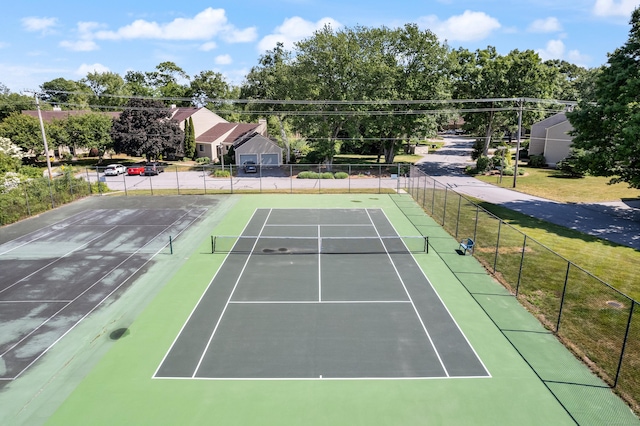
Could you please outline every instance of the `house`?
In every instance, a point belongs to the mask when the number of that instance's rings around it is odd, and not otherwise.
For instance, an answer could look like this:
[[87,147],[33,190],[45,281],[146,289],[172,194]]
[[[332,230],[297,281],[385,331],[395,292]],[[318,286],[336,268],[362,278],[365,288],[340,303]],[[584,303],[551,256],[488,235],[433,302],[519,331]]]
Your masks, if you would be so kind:
[[283,149],[269,139],[257,133],[250,133],[245,138],[237,140],[234,144],[235,158],[236,165],[240,166],[246,162],[251,161],[262,166],[273,167],[278,167],[282,165],[283,153]]
[[256,134],[264,136],[266,133],[266,120],[260,120],[259,124],[253,123],[219,123],[200,135],[196,137],[196,153],[197,157],[208,157],[213,161],[220,160],[221,155],[228,153],[231,147],[238,141],[247,139],[247,135],[252,136]]
[[[255,135],[265,136],[267,129],[266,120],[262,119],[257,123],[231,123],[204,107],[177,107],[173,104],[170,109],[171,119],[179,124],[180,128],[184,131],[187,120],[192,119],[196,141],[196,157],[208,157],[212,162],[221,161],[221,155],[229,152],[230,148],[240,141],[247,142]],[[43,120],[47,122],[57,119],[62,120],[72,116],[89,113],[92,111],[76,110],[65,110],[55,109],[51,111],[41,111]],[[259,145],[269,149],[265,153],[263,158],[259,152],[255,153],[266,161],[272,162],[273,158],[269,156],[275,150],[269,145],[261,141]],[[103,113],[116,119],[120,116],[121,112],[109,112]],[[22,114],[38,117],[38,111],[23,111]],[[60,151],[70,151],[65,147],[60,147]],[[280,158],[276,164],[282,164]]]
[[574,129],[564,113],[558,113],[532,125],[529,146],[529,155],[543,155],[547,164],[552,167],[569,155],[572,143],[572,137],[568,134]]

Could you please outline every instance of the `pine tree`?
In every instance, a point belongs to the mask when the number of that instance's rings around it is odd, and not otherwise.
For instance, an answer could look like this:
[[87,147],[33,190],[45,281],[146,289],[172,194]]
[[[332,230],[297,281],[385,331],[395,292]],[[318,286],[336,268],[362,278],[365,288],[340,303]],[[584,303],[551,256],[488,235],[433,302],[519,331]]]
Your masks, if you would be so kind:
[[190,158],[195,159],[196,155],[195,144],[195,131],[193,123],[192,117],[188,117],[190,118],[185,122],[185,127],[184,152],[185,158]]

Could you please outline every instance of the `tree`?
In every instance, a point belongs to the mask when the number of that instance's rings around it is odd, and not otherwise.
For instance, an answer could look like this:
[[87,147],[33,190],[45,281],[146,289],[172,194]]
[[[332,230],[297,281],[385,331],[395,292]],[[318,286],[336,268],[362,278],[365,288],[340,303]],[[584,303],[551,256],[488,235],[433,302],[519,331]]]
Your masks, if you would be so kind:
[[[154,95],[167,98],[186,98],[190,97],[188,82],[190,81],[189,77],[184,70],[173,62],[165,61],[156,66],[156,71],[145,73],[148,84],[154,89]],[[189,105],[189,101],[173,101],[178,105],[185,106]]]
[[193,122],[192,117],[188,117],[190,118],[185,122],[184,137],[184,157],[189,158],[195,159],[196,155],[196,145],[195,130]]
[[579,159],[581,165],[591,175],[610,177],[610,183],[626,182],[631,188],[640,188],[640,145],[637,138],[640,133],[640,103],[637,98],[640,91],[640,68],[637,61],[640,56],[640,9],[636,8],[632,14],[630,22],[631,27],[627,43],[610,54],[607,67],[603,68],[596,80],[595,89],[591,97],[580,101],[577,109],[566,115],[574,128],[572,148],[585,151]]
[[66,110],[73,109],[88,109],[91,92],[90,88],[81,82],[76,82],[72,80],[68,80],[63,78],[58,78],[44,83],[40,86],[43,92],[41,98],[43,101]]
[[[303,131],[318,154],[330,162],[340,147],[340,141],[346,137],[353,141],[363,138],[379,140],[380,153],[385,155],[385,162],[392,162],[399,140],[435,129],[435,121],[424,114],[412,114],[406,105],[389,104],[389,100],[443,99],[448,91],[448,76],[447,47],[439,43],[436,36],[429,31],[420,31],[416,25],[408,25],[399,29],[357,27],[344,29],[334,32],[330,27],[326,27],[296,45],[291,82],[297,99],[344,101],[340,104],[317,104],[301,107],[303,114],[295,118],[297,130]],[[360,103],[364,100],[376,103]],[[414,108],[425,108],[423,104]]]
[[[222,74],[212,71],[202,71],[191,80],[189,86],[189,91],[191,95],[193,104],[197,106],[206,106],[210,103],[210,99],[226,99],[230,90],[229,84],[225,80]],[[213,107],[219,107],[219,104]]]
[[43,152],[44,148],[39,122],[37,118],[19,113],[13,113],[0,123],[0,137],[8,138],[15,144],[26,152],[30,151],[37,154]]
[[67,145],[73,146],[75,153],[79,147],[88,148],[88,149],[95,148],[102,154],[106,151],[113,148],[113,141],[111,137],[111,132],[113,121],[111,117],[105,114],[99,113],[89,113],[85,114],[70,116],[65,121],[65,128],[70,140]]
[[166,155],[181,155],[183,150],[184,132],[179,128],[178,123],[170,119],[172,112],[160,101],[145,99],[133,98],[127,103],[125,111],[114,121],[111,134],[113,139],[115,151],[137,156],[145,156],[148,161],[155,161]]
[[[292,62],[291,52],[285,50],[283,43],[278,43],[275,48],[260,57],[258,66],[252,68],[248,74],[240,92],[240,98],[265,101],[272,100],[291,100],[295,89],[293,85]],[[290,156],[289,140],[286,129],[287,111],[292,107],[288,105],[260,102],[262,103],[250,103],[246,106],[252,110],[268,112],[277,118],[278,132],[282,142],[287,149],[288,157]]]
[[81,82],[90,88],[94,95],[89,100],[91,106],[109,106],[120,107],[126,103],[126,97],[130,95],[127,85],[121,76],[116,73],[110,72],[92,72],[87,75]]
[[21,95],[16,93],[12,93],[4,84],[0,83],[0,120],[2,120],[14,112],[20,112],[24,110],[29,110],[34,108],[34,100],[32,96]]
[[153,96],[154,92],[153,88],[149,82],[145,73],[134,71],[128,71],[125,75],[124,79],[127,91],[133,96],[138,97],[149,97]]
[[[485,50],[477,50],[474,54],[462,48],[454,53],[457,63],[454,73],[454,93],[456,99],[497,99],[489,103],[473,103],[466,105],[466,109],[481,109],[487,112],[471,111],[462,114],[465,121],[465,127],[468,131],[481,135],[484,139],[483,155],[487,155],[492,138],[495,134],[515,127],[517,115],[514,111],[502,111],[506,108],[513,108],[515,104],[496,100],[507,98],[527,98],[550,99],[555,92],[557,70],[543,64],[538,54],[530,50],[522,51],[514,50],[505,56],[499,55],[494,47],[490,46]],[[522,117],[525,126],[539,119],[541,112],[531,112]]]

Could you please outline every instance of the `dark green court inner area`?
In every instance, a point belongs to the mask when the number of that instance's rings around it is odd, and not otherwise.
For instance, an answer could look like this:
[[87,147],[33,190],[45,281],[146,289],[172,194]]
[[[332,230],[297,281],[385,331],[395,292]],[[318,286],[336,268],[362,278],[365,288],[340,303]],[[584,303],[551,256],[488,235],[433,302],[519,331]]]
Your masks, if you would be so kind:
[[156,371],[155,378],[214,379],[332,379],[400,378],[411,379],[476,377],[490,377],[488,372],[413,256],[430,256],[426,253],[412,253],[395,230],[382,209],[256,209],[235,248],[224,254],[211,254],[226,257]]

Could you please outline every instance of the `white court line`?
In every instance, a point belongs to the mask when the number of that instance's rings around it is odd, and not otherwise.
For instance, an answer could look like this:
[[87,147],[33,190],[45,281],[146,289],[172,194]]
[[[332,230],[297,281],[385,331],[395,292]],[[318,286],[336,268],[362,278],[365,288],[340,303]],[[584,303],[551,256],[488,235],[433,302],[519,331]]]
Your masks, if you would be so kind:
[[[96,309],[106,300],[123,286],[128,280],[142,269],[159,253],[169,244],[167,243],[159,249],[137,269],[127,277],[117,286],[76,322],[32,361],[10,380],[14,380],[19,377],[36,362],[43,356],[56,344],[77,326],[81,322]],[[96,285],[134,255],[135,253],[128,257],[104,275],[98,280],[74,299],[51,316],[30,333],[21,340],[22,341],[56,316],[60,312]],[[168,229],[194,209],[190,209],[171,224],[164,229]],[[0,355],[1,358],[21,342],[18,342],[11,348]],[[203,212],[190,222],[189,226],[203,214]],[[184,230],[175,235],[179,236]],[[140,250],[145,247],[143,245]]]
[[[192,376],[195,377],[209,348],[222,319],[226,311],[230,301],[251,258],[251,254],[254,250],[257,244],[258,240],[257,238],[240,272],[232,290],[226,303],[210,336]],[[274,209],[269,209],[269,213],[267,215],[259,233],[258,238],[262,233],[271,213]]]
[[318,302],[322,302],[322,275],[321,271],[322,266],[321,259],[321,226],[317,224],[317,234],[318,240],[317,244],[318,254]]
[[209,377],[154,377],[158,379],[169,380],[191,380],[214,381],[387,381],[418,380],[422,381],[429,380],[448,380],[471,379],[489,379],[492,377],[486,376],[456,376],[452,377],[440,376],[395,376],[391,377],[275,377],[271,378],[259,377],[244,377],[242,378],[228,377],[213,378]]
[[399,271],[386,247],[386,246],[375,225],[369,213],[369,209],[366,210],[367,215],[378,236],[393,267],[409,299],[419,321],[429,341],[432,346],[439,361],[447,377],[450,377],[445,365],[441,358],[437,348],[434,343],[427,328],[424,323],[424,322],[420,316],[418,311],[409,292]]
[[0,300],[0,304],[19,303],[68,303],[72,301],[73,300]]
[[0,290],[0,294],[10,289],[16,285],[48,267],[71,254],[89,244],[99,238],[117,228],[115,226],[88,241],[52,261],[35,271],[31,273],[10,285],[4,289]]
[[[172,350],[182,333],[200,304],[202,300],[206,294],[213,283],[218,274],[222,269],[222,267],[231,253],[230,250],[221,264],[217,269],[207,286],[202,293],[194,307],[174,339],[155,371],[152,378],[156,378],[158,372],[161,367],[164,363],[167,357]],[[253,215],[247,222],[242,230],[241,235],[242,235],[251,221],[255,215],[255,209]]]
[[[481,358],[476,351],[461,328],[433,285],[427,276],[425,272],[415,259],[412,253],[411,255],[422,274],[431,287],[438,298],[440,302],[447,312],[450,318],[456,326],[461,334],[476,357],[485,370],[485,371],[490,378],[491,374]],[[397,231],[392,223],[387,216],[383,209],[382,213],[397,234]]]
[[347,300],[341,301],[330,301],[326,300],[322,301],[288,301],[284,300],[282,301],[230,301],[229,304],[239,304],[237,305],[246,304],[267,304],[265,305],[272,304],[408,304],[412,302],[408,300],[371,300],[351,301]]
[[[0,253],[0,257],[1,256],[25,245],[29,244],[47,236],[59,230],[60,229],[51,229],[50,231],[31,240],[25,242],[9,250]],[[20,239],[30,235],[41,231],[43,229],[38,229],[40,230],[33,231],[27,234],[21,236],[15,239],[2,244],[3,245],[8,244],[12,242],[20,240]],[[86,218],[83,216],[74,221],[65,224],[65,228],[66,227],[70,226]],[[52,228],[57,225],[71,218],[66,218],[52,224],[47,227]],[[84,214],[86,212],[80,212],[73,217]]]

